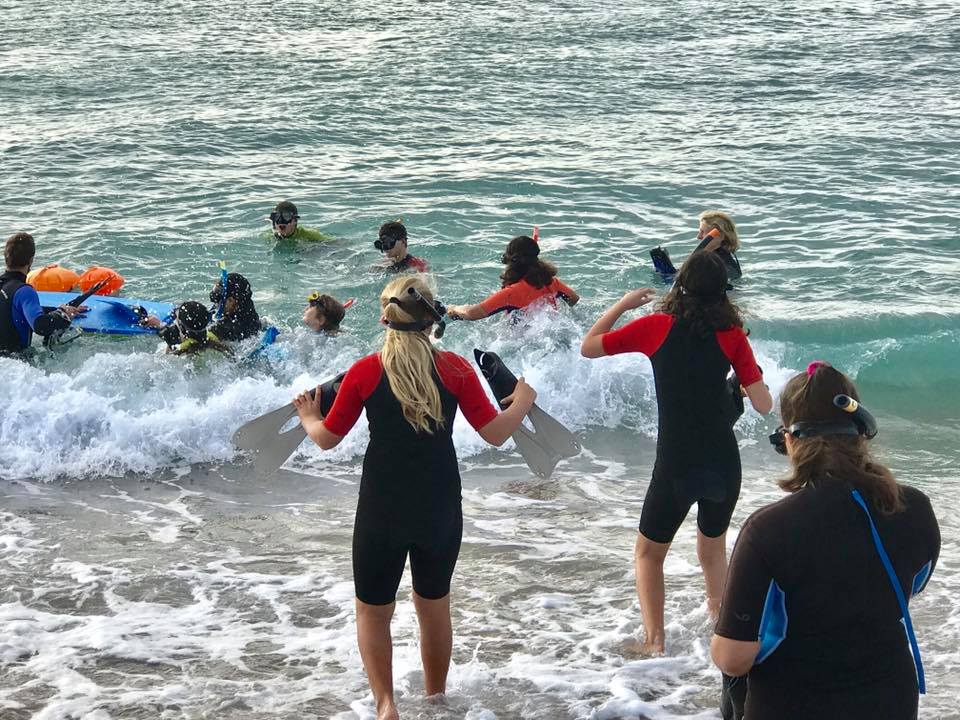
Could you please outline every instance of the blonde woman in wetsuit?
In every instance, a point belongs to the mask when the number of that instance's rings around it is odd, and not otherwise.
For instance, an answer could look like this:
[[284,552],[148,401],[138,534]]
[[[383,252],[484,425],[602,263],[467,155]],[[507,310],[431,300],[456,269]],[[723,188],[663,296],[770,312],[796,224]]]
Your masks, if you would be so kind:
[[692,505],[697,503],[697,552],[704,575],[708,612],[715,618],[719,610],[726,570],[725,534],[739,496],[741,473],[738,445],[730,421],[731,403],[726,377],[732,365],[753,407],[764,414],[772,409],[772,400],[756,362],[739,313],[726,296],[727,275],[724,263],[716,253],[699,251],[690,256],[679,271],[674,284],[653,314],[636,319],[613,331],[613,327],[622,314],[653,301],[652,288],[630,291],[597,320],[582,342],[581,353],[590,359],[627,352],[643,353],[651,359],[656,387],[658,410],[657,456],[643,504],[635,550],[636,583],[646,636],[640,648],[642,654],[661,654],[664,650],[664,562],[673,539]]
[[[388,327],[382,350],[358,361],[347,371],[328,416],[322,418],[319,401],[302,392],[294,402],[306,433],[324,450],[338,445],[366,409],[370,438],[364,460],[353,539],[353,562],[359,647],[376,705],[378,720],[399,718],[393,691],[390,623],[394,610],[397,589],[409,555],[413,582],[413,601],[419,619],[421,652],[426,696],[444,693],[451,654],[450,586],[462,536],[461,489],[458,462],[451,435],[457,407],[485,441],[499,446],[514,432],[532,405],[537,393],[520,378],[505,411],[498,413],[487,398],[471,365],[458,354],[436,350],[429,339],[436,312],[430,291],[416,275],[389,282],[381,294],[382,322]],[[411,287],[424,299],[411,299]]]

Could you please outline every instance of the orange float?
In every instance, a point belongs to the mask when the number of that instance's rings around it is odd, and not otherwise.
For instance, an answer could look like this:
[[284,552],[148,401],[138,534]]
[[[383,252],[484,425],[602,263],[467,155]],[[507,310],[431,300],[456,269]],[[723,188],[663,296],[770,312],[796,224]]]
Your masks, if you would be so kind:
[[31,271],[27,276],[27,283],[37,291],[60,292],[71,292],[80,282],[80,276],[74,271],[54,263]]
[[96,284],[102,281],[106,281],[105,285],[95,292],[98,295],[112,295],[119,291],[123,286],[125,282],[124,278],[115,271],[109,268],[98,266],[94,266],[87,269],[88,270],[79,277],[78,282],[80,286],[81,292],[86,292]]

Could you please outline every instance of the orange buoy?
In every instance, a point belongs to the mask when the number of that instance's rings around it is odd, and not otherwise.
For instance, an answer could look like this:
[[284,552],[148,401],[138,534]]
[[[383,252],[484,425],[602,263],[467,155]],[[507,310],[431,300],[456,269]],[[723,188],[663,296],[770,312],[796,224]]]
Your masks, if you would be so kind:
[[27,277],[27,283],[34,287],[36,291],[61,292],[71,292],[80,282],[80,276],[74,271],[54,263],[31,271]]
[[96,284],[102,281],[106,281],[105,285],[96,291],[96,295],[113,295],[121,289],[125,282],[124,278],[115,271],[109,268],[98,266],[93,266],[80,276],[78,281],[82,292],[86,292]]

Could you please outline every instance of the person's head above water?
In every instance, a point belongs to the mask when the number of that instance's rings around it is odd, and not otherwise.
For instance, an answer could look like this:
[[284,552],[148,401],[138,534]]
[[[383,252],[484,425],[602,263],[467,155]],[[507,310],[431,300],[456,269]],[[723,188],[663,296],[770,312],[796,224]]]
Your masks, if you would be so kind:
[[315,332],[336,333],[345,315],[345,306],[330,295],[314,292],[308,298],[308,304],[304,311],[302,319],[305,324]]
[[507,266],[501,275],[502,287],[506,287],[525,279],[529,284],[536,288],[541,288],[547,286],[557,274],[557,269],[554,265],[539,258],[540,248],[539,243],[529,236],[517,236],[510,241],[500,261]]
[[36,248],[34,238],[29,233],[19,232],[10,236],[5,242],[5,262],[7,270],[17,270],[26,273],[28,272],[35,256]]
[[288,238],[296,232],[298,223],[299,216],[297,208],[295,204],[289,200],[285,200],[277,203],[270,215],[274,234],[278,238]]
[[400,219],[387,222],[381,225],[378,232],[378,238],[373,245],[388,258],[395,263],[403,260],[407,254],[408,238],[407,229]]
[[720,246],[732,253],[739,249],[740,244],[735,223],[731,216],[723,211],[715,210],[709,210],[700,214],[697,239],[702,240],[711,229],[715,228],[720,231]]
[[727,297],[728,276],[725,262],[714,252],[696,251],[686,259],[677,274],[673,285],[657,305],[657,311],[675,316],[679,320],[691,323],[699,335],[708,336],[716,331],[734,327],[743,327],[743,321],[739,311]]
[[247,308],[252,307],[252,289],[248,280],[242,275],[238,273],[229,273],[227,277],[226,292],[224,293],[222,282],[218,279],[209,295],[211,302],[217,305],[223,301],[224,315],[230,315]]
[[210,319],[210,314],[207,307],[198,301],[186,301],[177,307],[174,312],[174,322],[179,330],[182,337],[201,342],[205,342],[207,338],[206,332]]

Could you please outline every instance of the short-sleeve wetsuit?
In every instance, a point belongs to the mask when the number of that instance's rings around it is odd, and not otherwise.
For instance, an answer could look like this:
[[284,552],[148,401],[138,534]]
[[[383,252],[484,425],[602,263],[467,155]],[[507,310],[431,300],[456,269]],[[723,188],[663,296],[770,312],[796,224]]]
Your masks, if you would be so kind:
[[749,386],[762,378],[746,335],[736,326],[701,337],[687,324],[667,314],[655,313],[637,319],[602,336],[603,350],[608,355],[639,351],[649,357],[653,368],[658,404],[658,433],[656,461],[642,509],[639,531],[648,539],[662,543],[671,542],[694,501],[698,504],[698,528],[707,537],[717,537],[726,531],[739,495],[741,470],[738,446],[729,419],[729,396],[724,380],[732,365],[742,385]]
[[488,316],[504,311],[511,312],[522,309],[539,300],[544,299],[555,306],[557,298],[572,297],[573,291],[555,276],[548,285],[537,289],[525,279],[509,285],[492,294],[479,303]]
[[403,416],[402,407],[392,391],[377,353],[356,362],[345,375],[332,408],[322,423],[332,434],[346,435],[366,408],[370,437],[364,460],[353,538],[353,565],[356,597],[366,604],[383,605],[393,602],[409,552],[414,591],[423,598],[438,599],[448,594],[462,536],[461,487],[457,458],[451,435],[458,404],[469,423],[478,431],[498,415],[483,390],[476,374],[465,359],[451,352],[436,352],[435,356],[438,375],[433,377],[440,393],[444,423],[431,434],[416,431]]
[[[817,718],[821,720],[908,720],[917,716],[918,692],[916,674],[897,599],[872,538],[868,519],[844,482],[832,481],[806,487],[756,512],[744,524],[732,554],[716,634],[729,639],[752,642],[764,635],[757,661],[749,674],[745,717],[751,720]],[[871,515],[907,599],[924,588],[938,559],[940,544],[939,528],[928,498],[915,488],[902,486],[906,510],[887,516],[872,508]]]

